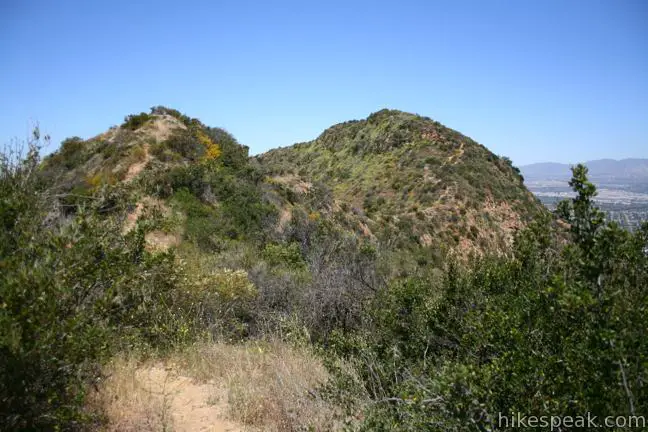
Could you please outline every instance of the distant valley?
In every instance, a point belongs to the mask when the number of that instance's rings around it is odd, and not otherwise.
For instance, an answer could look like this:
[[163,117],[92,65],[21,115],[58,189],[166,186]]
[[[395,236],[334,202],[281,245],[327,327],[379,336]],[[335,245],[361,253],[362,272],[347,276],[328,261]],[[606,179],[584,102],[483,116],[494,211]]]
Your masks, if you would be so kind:
[[[648,159],[626,159],[620,160],[603,159],[585,162],[589,169],[590,180],[597,186],[598,194],[596,201],[600,208],[606,212],[610,220],[616,221],[621,225],[627,228],[635,228],[644,220],[648,220]],[[525,179],[525,185],[532,192],[549,208],[553,208],[558,201],[574,195],[567,183],[571,177],[570,164],[550,163],[537,163],[520,167],[522,173]]]

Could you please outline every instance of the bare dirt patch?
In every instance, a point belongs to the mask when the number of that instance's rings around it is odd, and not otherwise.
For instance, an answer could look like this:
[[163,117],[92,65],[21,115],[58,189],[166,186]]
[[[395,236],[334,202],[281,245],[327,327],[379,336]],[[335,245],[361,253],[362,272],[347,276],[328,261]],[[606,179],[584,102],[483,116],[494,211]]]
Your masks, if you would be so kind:
[[176,129],[186,129],[186,125],[181,122],[172,116],[168,115],[161,115],[156,117],[141,129],[140,129],[143,134],[154,139],[157,143],[167,140],[173,133]]
[[242,431],[242,426],[226,418],[227,404],[225,400],[219,400],[213,396],[219,387],[212,383],[199,383],[191,378],[181,375],[162,364],[144,365],[139,366],[133,361],[118,359],[112,365],[110,375],[95,398],[103,409],[109,420],[106,430],[112,432],[160,431],[171,430],[177,432],[207,431],[211,432]]
[[126,217],[122,232],[126,234],[135,228],[137,222],[144,212],[146,210],[157,208],[167,217],[171,215],[171,210],[166,206],[164,202],[152,197],[146,196],[136,203],[135,208]]
[[447,165],[448,164],[456,165],[465,152],[464,147],[464,143],[462,142],[461,141],[460,145],[453,154],[449,155],[442,165],[443,166]]
[[365,237],[374,238],[376,238],[375,237],[366,223],[360,222],[359,221],[359,226],[362,233]]
[[428,233],[424,233],[424,234],[420,236],[419,240],[422,245],[426,247],[432,246],[433,240],[432,236]]
[[141,173],[151,159],[149,151],[149,143],[143,144],[144,156],[142,160],[135,163],[130,166],[129,167],[125,176],[124,179],[125,182],[131,182],[135,177]]
[[289,187],[296,193],[301,194],[305,194],[309,193],[312,188],[312,183],[303,181],[302,179],[294,175],[290,174],[288,175],[280,176],[276,176],[272,177],[272,181]]
[[[163,216],[167,218],[172,217],[172,210],[167,207],[165,203],[157,199],[150,197],[143,197],[136,205],[134,209],[127,215],[121,232],[125,235],[134,229],[138,221],[146,211],[161,211]],[[155,230],[148,232],[145,236],[146,247],[149,251],[156,252],[162,252],[166,251],[172,247],[178,247],[182,240],[182,229],[177,232],[168,232],[160,230]]]
[[141,215],[144,208],[144,204],[142,202],[138,202],[134,210],[127,215],[122,231],[123,234],[126,234],[135,228],[137,221]]
[[107,431],[212,431],[290,431],[297,430],[330,431],[344,429],[340,419],[344,411],[319,397],[319,386],[329,379],[328,373],[321,361],[306,349],[293,347],[281,342],[259,342],[240,344],[210,343],[194,346],[155,362],[140,362],[124,358],[115,358],[106,371],[109,376],[92,396],[93,406],[104,412],[107,418]]
[[318,393],[320,385],[326,382],[329,378],[328,372],[319,359],[306,349],[292,347],[281,342],[252,342],[245,344],[210,344],[197,347],[173,360],[174,364],[191,376],[203,382],[214,382],[220,384],[221,392],[216,394],[226,398],[229,418],[244,425],[252,430],[269,431],[281,431],[304,430],[323,431],[340,430],[339,409],[321,398]]
[[159,230],[155,230],[150,232],[145,235],[145,240],[147,249],[151,251],[158,252],[162,252],[166,251],[172,247],[176,247],[180,244],[181,240],[181,236],[176,233],[167,233],[163,231]]
[[509,202],[502,201],[496,202],[489,198],[484,204],[484,210],[496,221],[506,237],[507,244],[512,244],[515,232],[523,227],[524,224],[522,222],[519,214],[515,211],[514,211]]
[[291,221],[292,219],[292,213],[290,209],[289,208],[285,208],[280,211],[279,222],[278,220],[277,231],[280,232],[284,232],[285,229]]
[[124,179],[127,182],[132,181],[135,177],[141,173],[151,159],[151,156],[149,151],[150,147],[149,143],[153,141],[159,143],[165,141],[172,135],[175,130],[182,129],[186,129],[185,125],[173,117],[168,115],[158,116],[137,131],[139,138],[143,143],[144,157],[139,161],[131,165],[128,169]]

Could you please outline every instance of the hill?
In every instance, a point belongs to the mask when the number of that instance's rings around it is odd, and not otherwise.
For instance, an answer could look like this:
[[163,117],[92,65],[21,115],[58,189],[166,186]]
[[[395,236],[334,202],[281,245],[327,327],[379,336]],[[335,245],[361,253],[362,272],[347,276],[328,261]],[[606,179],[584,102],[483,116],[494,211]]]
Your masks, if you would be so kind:
[[[592,160],[584,163],[589,169],[590,180],[597,182],[610,182],[615,181],[623,183],[627,182],[632,183],[644,183],[648,184],[648,159],[625,159],[619,160],[607,159]],[[525,178],[529,180],[559,180],[566,181],[571,178],[571,172],[570,167],[574,164],[567,164],[547,162],[545,163],[538,163],[521,166],[520,169]]]
[[428,118],[393,110],[380,111],[361,121],[351,121],[332,126],[313,141],[275,150],[253,158],[248,158],[248,149],[222,129],[209,127],[172,109],[157,106],[150,113],[128,116],[123,124],[86,141],[76,138],[65,139],[59,151],[45,159],[42,169],[45,177],[61,192],[69,193],[63,206],[72,206],[106,185],[126,184],[131,192],[127,225],[132,226],[146,204],[161,204],[167,217],[176,221],[175,232],[149,236],[176,246],[185,238],[206,251],[220,250],[232,240],[281,238],[304,243],[295,232],[305,231],[304,221],[321,219],[347,234],[381,245],[381,249],[406,251],[423,265],[433,261],[439,263],[446,253],[453,251],[463,255],[508,250],[515,232],[541,211],[541,206],[525,188],[518,170],[505,158],[498,157],[471,139]]
[[222,129],[209,127],[172,109],[157,106],[149,113],[127,116],[124,123],[90,139],[71,138],[64,141],[59,150],[45,159],[41,167],[42,178],[61,198],[61,209],[72,212],[94,194],[108,187],[118,190],[123,194],[121,204],[128,210],[123,214],[125,230],[134,227],[137,219],[148,210],[157,210],[157,224],[160,229],[149,238],[173,240],[170,245],[178,245],[183,239],[204,250],[216,250],[220,241],[251,238],[262,234],[261,219],[272,212],[271,206],[263,204],[257,184],[261,177],[248,163],[248,148],[239,144],[234,137]]
[[[146,249],[153,253],[171,250],[187,266],[196,284],[230,277],[230,271],[241,271],[256,288],[254,297],[260,309],[294,313],[296,303],[314,338],[327,334],[333,327],[357,325],[364,301],[383,286],[398,277],[427,276],[445,267],[448,255],[456,255],[465,263],[470,256],[509,254],[515,233],[546,211],[524,186],[520,175],[507,158],[498,157],[473,140],[430,119],[400,111],[382,110],[363,120],[333,125],[313,141],[271,151],[256,157],[248,157],[248,149],[222,128],[213,128],[170,108],[154,107],[151,112],[128,116],[123,124],[88,140],[66,139],[59,150],[44,160],[39,174],[58,201],[57,214],[68,217],[100,201],[102,212],[119,220],[123,234],[141,232]],[[231,320],[242,334],[257,332],[256,314],[225,318],[210,316],[206,320]]]
[[514,231],[522,226],[541,210],[539,204],[525,188],[518,170],[505,158],[498,157],[473,140],[428,118],[395,110],[381,110],[360,121],[351,121],[332,126],[313,141],[270,151],[256,158],[274,181],[322,185],[330,188],[335,208],[356,214],[362,221],[364,234],[376,238],[383,243],[406,249],[420,246],[438,248],[455,249],[461,252],[503,250],[509,245]]

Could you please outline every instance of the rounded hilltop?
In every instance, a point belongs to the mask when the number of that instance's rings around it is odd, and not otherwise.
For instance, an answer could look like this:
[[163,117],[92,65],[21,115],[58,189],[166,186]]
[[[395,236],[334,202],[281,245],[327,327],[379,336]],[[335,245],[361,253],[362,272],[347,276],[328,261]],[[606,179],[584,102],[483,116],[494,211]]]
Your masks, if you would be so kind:
[[519,171],[508,158],[498,156],[470,138],[429,118],[397,110],[384,109],[369,115],[366,119],[349,121],[332,126],[312,141],[270,151],[257,158],[276,177],[294,176],[304,182],[327,185],[338,202],[365,218],[365,226],[380,240],[398,243],[402,247],[434,246],[480,253],[490,249],[503,250],[507,248],[515,231],[544,210],[540,204],[526,188]]

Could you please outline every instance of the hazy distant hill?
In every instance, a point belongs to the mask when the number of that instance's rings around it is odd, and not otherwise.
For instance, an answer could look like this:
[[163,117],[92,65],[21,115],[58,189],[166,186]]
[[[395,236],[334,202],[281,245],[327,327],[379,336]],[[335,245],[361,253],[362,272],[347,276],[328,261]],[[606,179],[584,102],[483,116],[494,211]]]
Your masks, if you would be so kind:
[[[648,183],[648,159],[635,159],[624,159],[620,160],[608,159],[593,160],[585,163],[589,169],[590,178],[595,181],[605,180],[622,179],[629,180],[633,182],[644,182]],[[567,181],[571,176],[570,168],[573,164],[566,164],[547,162],[527,165],[520,167],[525,178],[529,180],[563,180]]]
[[[609,218],[617,221],[627,227],[635,227],[643,220],[648,219],[648,159],[633,158],[620,160],[608,159],[593,160],[585,163],[589,169],[589,178],[598,188],[597,202],[600,207],[607,212]],[[546,205],[551,208],[560,200],[573,194],[567,183],[571,176],[570,164],[553,163],[549,162],[527,165],[520,168],[525,180],[526,186]]]

